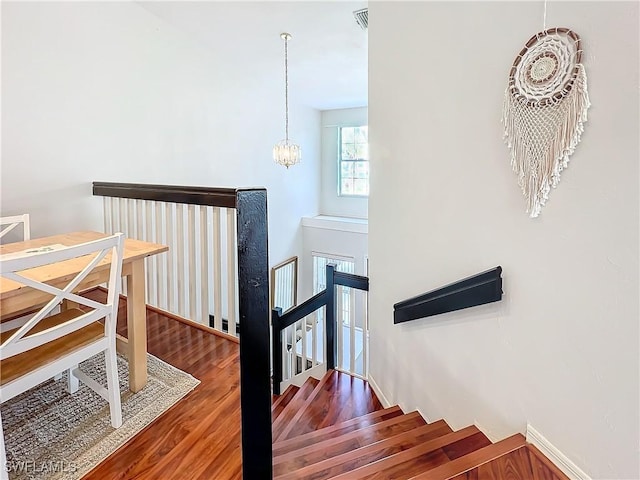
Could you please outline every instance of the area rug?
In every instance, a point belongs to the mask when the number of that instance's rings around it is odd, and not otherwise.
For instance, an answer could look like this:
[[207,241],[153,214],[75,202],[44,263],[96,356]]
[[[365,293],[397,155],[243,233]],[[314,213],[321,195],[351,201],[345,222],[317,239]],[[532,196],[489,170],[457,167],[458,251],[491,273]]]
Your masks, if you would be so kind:
[[[128,365],[125,358],[118,356],[118,365],[122,403],[123,424],[118,430],[111,427],[108,402],[80,382],[80,388],[75,394],[69,394],[66,389],[66,373],[61,380],[51,380],[2,404],[1,409],[7,452],[7,464],[10,480],[75,480],[79,479],[197,386],[200,382],[189,374],[177,369],[153,356],[148,355],[148,383],[142,390],[134,394],[129,391],[128,380]],[[80,364],[80,369],[106,386],[104,355],[100,354]]]

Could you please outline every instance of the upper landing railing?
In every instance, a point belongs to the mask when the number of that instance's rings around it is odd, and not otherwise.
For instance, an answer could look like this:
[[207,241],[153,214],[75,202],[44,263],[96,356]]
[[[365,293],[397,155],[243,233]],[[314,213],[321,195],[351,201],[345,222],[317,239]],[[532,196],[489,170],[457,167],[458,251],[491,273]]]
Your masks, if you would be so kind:
[[[336,308],[340,302],[340,297],[336,295],[337,288],[344,287],[361,290],[368,292],[369,288],[369,279],[363,276],[335,271],[334,264],[327,264],[326,269],[326,288],[301,304],[283,313],[281,308],[273,308],[272,313],[273,387],[274,394],[280,394],[283,381],[291,381],[293,377],[306,372],[308,359],[307,348],[304,343],[305,333],[307,329],[307,317],[321,309],[324,309],[322,330],[324,334],[324,351],[323,360],[319,362],[315,350],[315,338],[309,348],[314,350],[311,361],[313,367],[317,363],[325,370],[338,368],[339,346],[341,340],[342,322],[340,309]],[[304,324],[301,329],[302,333],[302,351],[300,356],[295,355],[296,349],[295,331],[290,331],[301,320]],[[350,369],[349,373],[354,374],[355,367],[354,354],[354,324],[352,318],[350,324],[351,354]],[[300,360],[302,368],[291,367],[292,358],[296,363]],[[366,351],[364,349],[363,362],[366,363]],[[366,346],[366,337],[363,342]]]
[[93,195],[104,197],[105,232],[120,231],[131,237],[169,245],[170,256],[147,261],[147,303],[224,332],[237,341],[236,333],[240,338],[243,479],[248,480],[271,479],[272,473],[271,396],[269,344],[269,283],[267,217],[267,193],[265,189],[220,188],[93,182]]

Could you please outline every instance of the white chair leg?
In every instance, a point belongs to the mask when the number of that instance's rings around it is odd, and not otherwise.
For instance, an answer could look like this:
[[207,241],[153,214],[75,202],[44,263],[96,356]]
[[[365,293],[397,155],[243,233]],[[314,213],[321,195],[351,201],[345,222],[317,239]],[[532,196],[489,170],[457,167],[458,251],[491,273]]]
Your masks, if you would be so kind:
[[69,368],[68,373],[68,392],[72,394],[73,393],[77,392],[79,388],[79,380],[72,372],[73,370],[78,368],[78,365],[74,365],[73,367]]
[[117,363],[115,345],[113,345],[105,351],[105,356],[107,380],[109,402],[112,427],[119,428],[122,424],[122,420],[121,401],[117,368]]
[[4,434],[2,425],[1,414],[0,415],[0,480],[7,480],[9,479],[7,467],[6,457],[6,453],[4,441]]

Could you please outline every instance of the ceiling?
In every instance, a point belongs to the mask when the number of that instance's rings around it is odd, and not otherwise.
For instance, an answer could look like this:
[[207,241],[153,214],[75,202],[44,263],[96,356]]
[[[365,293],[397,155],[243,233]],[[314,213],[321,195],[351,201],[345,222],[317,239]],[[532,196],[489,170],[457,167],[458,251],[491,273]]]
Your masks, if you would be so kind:
[[248,75],[259,75],[261,81],[283,85],[284,45],[279,33],[288,32],[294,37],[289,42],[289,80],[292,99],[320,110],[367,106],[367,33],[360,28],[353,16],[353,11],[367,6],[367,2],[335,1],[309,2],[305,1],[271,2],[172,1],[168,2],[140,2],[139,5],[176,28],[186,33],[210,50],[214,59],[224,68]]

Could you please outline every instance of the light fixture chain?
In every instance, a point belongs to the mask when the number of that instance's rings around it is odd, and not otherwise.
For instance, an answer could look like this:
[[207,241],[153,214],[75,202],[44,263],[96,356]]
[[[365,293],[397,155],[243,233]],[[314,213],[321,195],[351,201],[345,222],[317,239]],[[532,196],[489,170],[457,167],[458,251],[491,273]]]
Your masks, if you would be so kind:
[[284,37],[285,59],[285,138],[288,142],[289,138],[289,123],[288,104],[289,106],[288,99],[288,35]]
[[288,41],[292,36],[288,33],[284,32],[280,35],[284,42],[284,58],[285,80],[285,139],[277,143],[273,149],[273,156],[275,162],[288,168],[300,162],[301,158],[301,150],[299,145],[290,142],[289,137],[289,105],[288,90],[289,86],[288,73]]

